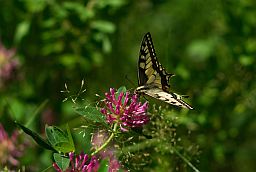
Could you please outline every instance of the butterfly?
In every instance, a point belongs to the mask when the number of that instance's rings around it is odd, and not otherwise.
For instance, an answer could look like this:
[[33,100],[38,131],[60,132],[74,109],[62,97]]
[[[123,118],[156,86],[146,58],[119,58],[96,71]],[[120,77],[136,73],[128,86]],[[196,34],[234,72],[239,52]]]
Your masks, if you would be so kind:
[[189,109],[193,109],[191,106],[182,100],[182,97],[185,97],[172,92],[169,92],[170,85],[169,84],[169,79],[175,74],[172,74],[168,73],[165,69],[159,62],[158,59],[157,59],[150,32],[146,33],[142,41],[139,55],[138,66],[138,87],[135,91],[140,94],[145,94],[159,100],[163,101],[172,105],[173,105]]

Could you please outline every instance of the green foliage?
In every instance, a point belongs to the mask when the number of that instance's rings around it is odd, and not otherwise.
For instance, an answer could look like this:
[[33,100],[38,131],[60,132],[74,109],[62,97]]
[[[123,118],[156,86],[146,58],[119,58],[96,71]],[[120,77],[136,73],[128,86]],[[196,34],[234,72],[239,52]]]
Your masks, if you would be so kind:
[[[176,169],[183,169],[181,170],[189,169],[193,171],[198,171],[196,167],[197,165],[196,161],[200,156],[199,146],[192,142],[193,138],[187,134],[185,136],[181,136],[180,133],[185,133],[184,131],[188,132],[186,126],[180,122],[173,111],[166,110],[159,107],[159,108],[154,105],[150,111],[150,121],[144,128],[142,132],[153,137],[150,139],[141,136],[135,133],[132,133],[132,136],[123,136],[122,141],[120,147],[123,147],[119,150],[118,154],[123,163],[133,171],[164,171],[168,168],[171,172]],[[158,164],[161,162],[161,165]]]
[[53,148],[59,152],[65,153],[74,152],[75,150],[75,148],[73,140],[71,134],[68,127],[68,132],[66,133],[59,128],[55,126],[47,126],[45,129],[45,131],[47,138],[49,142],[52,146]]
[[55,153],[53,154],[54,160],[58,166],[58,168],[59,166],[61,170],[64,171],[69,167],[70,161],[68,157],[65,157],[61,154]]
[[45,140],[39,135],[35,132],[16,122],[14,123],[21,128],[24,132],[32,137],[36,142],[36,143],[44,148],[49,150],[56,151],[54,148],[55,147],[50,144],[49,143],[49,142]]
[[97,122],[103,125],[107,126],[106,121],[106,119],[104,115],[100,112],[98,108],[94,107],[91,105],[86,105],[83,107],[77,107],[73,110],[76,110],[74,111],[81,115],[86,119],[90,121],[91,122]]
[[75,151],[74,143],[69,129],[67,125],[67,133],[66,133],[59,128],[55,126],[48,126],[45,128],[45,132],[47,137],[47,140],[44,140],[41,136],[24,126],[16,122],[15,124],[21,128],[25,133],[29,135],[35,140],[38,145],[43,147],[43,148],[57,152],[67,153]]
[[100,164],[100,168],[99,166],[98,172],[108,172],[108,159],[103,160]]
[[126,93],[127,90],[125,86],[121,86],[123,87],[118,88],[117,93],[117,98],[118,96],[121,92]]
[[[0,87],[0,120],[10,130],[14,129],[9,121],[16,120],[22,123],[29,123],[29,129],[20,124],[16,124],[26,133],[32,136],[37,143],[52,149],[51,145],[33,131],[43,131],[45,124],[61,124],[69,122],[72,134],[75,127],[80,128],[82,121],[76,117],[69,102],[61,103],[66,97],[59,91],[63,89],[64,83],[69,83],[71,90],[79,90],[80,81],[84,78],[87,91],[79,97],[89,102],[96,102],[95,93],[102,95],[110,88],[126,85],[129,90],[131,84],[123,78],[127,74],[135,83],[138,53],[142,37],[146,32],[151,31],[157,56],[167,71],[176,75],[171,80],[171,89],[178,92],[188,94],[190,103],[195,109],[194,111],[176,110],[178,109],[167,110],[152,128],[154,133],[145,128],[144,133],[160,138],[161,142],[155,143],[149,148],[142,143],[139,151],[135,151],[130,154],[124,151],[124,155],[120,155],[121,160],[130,160],[126,167],[136,170],[137,163],[141,162],[140,170],[150,161],[146,168],[157,171],[166,169],[176,163],[178,171],[187,171],[182,160],[168,148],[168,139],[173,138],[173,127],[177,133],[175,139],[179,145],[176,149],[201,171],[234,171],[238,172],[255,170],[256,145],[255,136],[256,121],[255,112],[256,103],[255,62],[256,45],[255,32],[256,17],[255,2],[251,0],[223,1],[217,0],[203,0],[163,1],[147,0],[142,2],[123,0],[54,1],[36,0],[25,0],[21,1],[9,0],[0,2],[0,32],[1,42],[7,49],[16,48],[15,58],[19,60],[20,66],[16,72],[18,76],[13,80],[9,80]],[[95,121],[104,127],[103,117],[94,106],[80,107],[75,103],[75,112],[87,119],[85,125],[97,125],[87,121]],[[26,165],[35,164],[36,169],[44,169],[49,166],[49,158],[42,151],[36,150],[28,156],[22,158]],[[128,141],[131,136],[123,136],[123,140],[119,145],[131,146],[138,140]],[[85,133],[86,140],[90,140],[92,130],[87,129]],[[61,132],[65,141],[69,142],[69,134]],[[90,144],[79,147],[90,150]],[[148,155],[154,159],[149,161]],[[177,122],[178,126],[170,125]],[[38,165],[38,159],[43,160]],[[198,157],[197,152],[202,152]],[[83,140],[83,137],[75,139]]]

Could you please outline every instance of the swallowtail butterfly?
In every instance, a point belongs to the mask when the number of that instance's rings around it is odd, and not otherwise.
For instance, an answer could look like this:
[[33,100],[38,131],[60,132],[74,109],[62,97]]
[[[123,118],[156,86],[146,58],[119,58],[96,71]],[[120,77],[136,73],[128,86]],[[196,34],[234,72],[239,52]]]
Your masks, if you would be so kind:
[[189,109],[193,109],[191,106],[182,100],[182,96],[172,92],[169,92],[170,84],[169,86],[169,81],[170,77],[174,76],[174,74],[171,74],[166,71],[158,61],[157,57],[156,56],[155,51],[150,33],[148,33],[150,32],[146,33],[142,41],[142,42],[139,55],[138,66],[138,83],[139,87],[136,90],[137,93],[140,93],[145,94],[152,97],[170,104],[173,105]]

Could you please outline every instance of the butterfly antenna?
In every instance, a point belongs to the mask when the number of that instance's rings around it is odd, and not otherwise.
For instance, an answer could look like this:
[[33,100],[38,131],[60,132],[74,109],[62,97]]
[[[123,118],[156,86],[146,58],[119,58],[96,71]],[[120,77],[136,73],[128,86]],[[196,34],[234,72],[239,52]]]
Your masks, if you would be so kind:
[[[127,79],[131,84],[132,86],[133,84],[134,88],[138,87],[133,83],[135,82],[133,82],[129,79],[127,75],[125,75],[125,79]],[[146,99],[147,102],[148,100],[143,94],[143,98]]]
[[136,88],[136,84],[135,86],[134,82],[131,82],[133,81],[129,79],[127,75],[125,75],[125,79],[128,80],[133,87]]

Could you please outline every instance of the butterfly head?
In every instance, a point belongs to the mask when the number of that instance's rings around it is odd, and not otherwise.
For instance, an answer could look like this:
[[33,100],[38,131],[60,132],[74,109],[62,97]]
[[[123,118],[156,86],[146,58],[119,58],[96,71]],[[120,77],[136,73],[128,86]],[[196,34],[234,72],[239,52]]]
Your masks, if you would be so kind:
[[175,76],[175,74],[171,74],[166,72],[164,73],[165,75],[165,77],[162,77],[161,80],[162,87],[163,91],[168,92],[169,92],[170,84],[169,83],[169,79],[174,76]]

